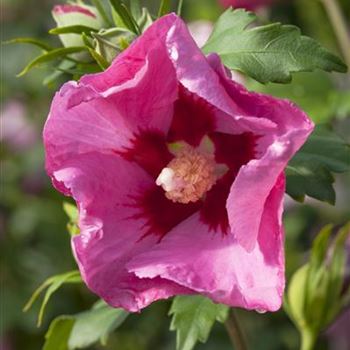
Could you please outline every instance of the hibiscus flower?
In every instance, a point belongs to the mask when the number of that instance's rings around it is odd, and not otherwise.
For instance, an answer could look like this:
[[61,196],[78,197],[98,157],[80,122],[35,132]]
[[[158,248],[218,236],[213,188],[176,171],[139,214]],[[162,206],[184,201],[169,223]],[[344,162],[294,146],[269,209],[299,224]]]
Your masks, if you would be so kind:
[[285,185],[284,170],[288,161],[301,146],[312,130],[313,124],[302,111],[289,101],[249,92],[244,87],[230,79],[230,75],[215,53],[205,57],[193,40],[184,22],[173,13],[159,19],[103,72],[82,77],[80,82],[67,82],[55,96],[44,131],[47,171],[57,189],[76,200],[80,214],[80,234],[72,237],[72,247],[83,278],[89,288],[112,306],[137,311],[155,301],[176,295],[200,293],[217,302],[249,309],[274,311],[280,307],[284,286],[284,264],[282,214]]

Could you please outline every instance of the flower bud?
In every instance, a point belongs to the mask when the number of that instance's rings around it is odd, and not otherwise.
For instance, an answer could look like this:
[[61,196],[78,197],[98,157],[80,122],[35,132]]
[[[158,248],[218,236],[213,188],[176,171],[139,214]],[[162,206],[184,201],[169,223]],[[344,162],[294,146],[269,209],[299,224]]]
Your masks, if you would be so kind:
[[346,242],[350,233],[350,222],[337,233],[337,235],[331,243],[330,238],[333,226],[327,225],[318,235],[314,241],[309,262],[296,271],[290,282],[285,303],[286,310],[302,335],[303,345],[303,349],[311,349],[319,333],[331,324],[349,302],[346,262],[348,252],[346,248]]
[[[103,26],[103,21],[97,10],[92,6],[72,4],[66,4],[62,5],[57,5],[53,7],[52,14],[55,21],[56,21],[57,27],[64,27],[68,26],[81,25],[93,28],[97,30],[101,29]],[[83,40],[80,34],[61,34],[59,37],[65,47],[79,46],[83,46],[84,44]]]

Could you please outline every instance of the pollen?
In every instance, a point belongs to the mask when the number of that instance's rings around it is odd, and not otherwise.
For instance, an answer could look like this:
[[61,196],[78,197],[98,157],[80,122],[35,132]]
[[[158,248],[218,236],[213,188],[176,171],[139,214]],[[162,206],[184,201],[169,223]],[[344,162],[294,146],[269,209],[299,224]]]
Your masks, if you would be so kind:
[[217,178],[215,171],[215,162],[213,156],[203,152],[190,146],[187,146],[182,148],[165,168],[163,168],[156,181],[156,184],[164,189],[166,198],[174,202],[186,204],[191,202],[195,202],[199,200],[204,196],[206,192],[210,190],[215,183]]

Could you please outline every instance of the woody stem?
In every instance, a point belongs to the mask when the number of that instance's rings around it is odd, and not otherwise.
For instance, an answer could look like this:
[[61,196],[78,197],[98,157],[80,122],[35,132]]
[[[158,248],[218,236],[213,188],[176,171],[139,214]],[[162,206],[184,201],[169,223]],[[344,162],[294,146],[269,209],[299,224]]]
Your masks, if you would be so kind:
[[248,350],[245,337],[238,320],[235,310],[231,308],[227,319],[225,323],[225,326],[229,336],[232,344],[233,344],[235,350]]
[[346,22],[338,3],[336,0],[321,0],[331,22],[341,50],[343,54],[346,63],[350,68],[350,35],[347,27]]

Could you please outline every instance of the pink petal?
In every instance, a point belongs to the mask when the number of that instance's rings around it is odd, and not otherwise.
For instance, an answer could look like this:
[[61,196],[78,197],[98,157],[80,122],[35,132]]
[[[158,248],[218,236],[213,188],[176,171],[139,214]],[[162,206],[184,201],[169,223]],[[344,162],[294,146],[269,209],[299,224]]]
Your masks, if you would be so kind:
[[229,97],[225,90],[221,85],[217,75],[210,66],[205,56],[199,49],[191,36],[187,27],[181,19],[177,18],[173,26],[169,31],[167,37],[166,44],[168,48],[170,58],[174,65],[179,82],[187,89],[191,92],[202,98],[218,109],[229,114],[233,112],[237,112],[237,106]]
[[153,186],[153,180],[139,167],[116,156],[88,153],[67,161],[63,167],[53,173],[56,181],[64,183],[78,204],[80,215],[79,226],[82,232],[73,238],[72,243],[73,250],[84,280],[91,290],[97,294],[114,307],[122,307],[131,311],[137,311],[158,299],[163,299],[186,291],[187,289],[159,277],[140,279],[126,270],[125,265],[132,257],[151,248],[157,241],[157,236],[149,236],[141,239],[142,231],[145,221],[141,218],[137,219],[133,216],[136,212],[132,205],[134,196],[141,192],[146,191]]
[[[167,60],[163,51],[164,48],[159,45],[146,53],[145,62],[141,69],[135,74],[134,78],[119,85],[112,86],[100,93],[106,98],[111,101],[127,122],[136,132],[145,129],[155,129],[166,133],[169,129],[173,112],[173,105],[177,97],[177,83],[174,69],[169,60]],[[110,74],[114,71],[108,72],[108,70],[103,73],[107,81]],[[81,79],[82,83],[85,84],[86,79]],[[123,75],[122,69],[120,74]]]
[[91,87],[113,101],[116,107],[129,123],[135,126],[135,132],[151,128],[166,132],[170,126],[173,110],[173,104],[177,97],[177,82],[174,68],[168,57],[168,53],[164,43],[168,31],[176,18],[174,14],[160,19],[152,26],[126,50],[115,59],[110,67],[104,73],[93,74],[82,77],[81,84]]
[[[44,135],[45,144],[48,157],[47,164],[50,173],[51,162],[58,163],[62,158],[71,157],[73,153],[85,153],[93,150],[104,153],[119,151],[131,145],[131,141],[137,133],[144,129],[151,129],[165,133],[169,129],[173,111],[173,105],[177,95],[177,83],[174,69],[169,59],[165,59],[165,46],[159,43],[153,47],[146,47],[150,40],[154,41],[154,37],[142,39],[136,42],[133,49],[125,51],[131,55],[120,55],[110,69],[97,75],[88,75],[82,78],[80,82],[67,82],[56,95],[53,101],[49,117],[45,126]],[[133,55],[137,52],[139,57]],[[102,84],[104,89],[100,89]],[[142,65],[138,64],[142,61]]]
[[173,109],[173,104],[177,97],[177,82],[174,68],[168,57],[168,53],[165,43],[166,36],[177,17],[173,14],[161,18],[152,26],[126,50],[115,59],[110,67],[102,73],[87,75],[80,80],[81,85],[89,86],[100,93],[105,97],[111,99],[122,115],[124,115],[126,120],[135,126],[136,132],[145,128],[154,128],[166,132],[170,125]]
[[227,207],[231,231],[246,250],[251,251],[255,246],[258,234],[265,201],[274,185],[280,173],[283,172],[289,161],[303,144],[313,129],[314,125],[304,112],[289,100],[279,99],[266,95],[249,92],[241,85],[229,79],[223,67],[219,65],[217,58],[213,54],[210,58],[212,66],[221,77],[222,83],[225,87],[227,92],[246,115],[255,116],[255,120],[258,124],[259,118],[268,119],[278,127],[274,130],[266,131],[257,143],[258,159],[251,160],[248,164],[242,166],[232,186],[227,202]]
[[120,85],[134,78],[136,73],[145,65],[147,60],[149,61],[148,56],[151,51],[158,54],[152,58],[158,57],[157,64],[161,63],[169,66],[169,62],[161,62],[164,61],[168,61],[166,49],[164,43],[166,37],[169,30],[176,20],[178,18],[174,15],[169,15],[163,17],[158,20],[143,33],[143,35],[136,40],[123,52],[115,59],[110,67],[103,73],[92,74],[84,76],[81,80],[83,84],[93,86],[95,90],[104,91],[111,87]]
[[[173,26],[169,31],[166,42],[171,59],[173,62],[179,82],[187,89],[191,92],[204,100],[216,109],[215,120],[217,131],[227,132],[237,134],[248,131],[252,132],[273,129],[275,125],[267,118],[259,118],[257,121],[255,117],[250,115],[240,108],[235,100],[231,98],[222,84],[220,75],[215,70],[213,59],[217,59],[220,63],[220,59],[215,54],[215,58],[206,57],[198,48],[185,24],[181,19],[177,18]],[[250,120],[253,119],[253,124]]]
[[248,252],[238,244],[232,235],[223,236],[218,232],[209,232],[208,226],[202,223],[197,213],[175,228],[156,246],[145,253],[135,256],[133,260],[127,264],[128,269],[141,278],[152,278],[159,277],[173,281],[180,285],[207,296],[220,303],[262,311],[275,311],[281,306],[284,283],[283,232],[281,221],[284,187],[284,177],[281,176],[266,201],[257,244],[252,251]]
[[128,144],[132,134],[123,118],[119,115],[114,106],[88,87],[83,87],[74,82],[69,82],[63,86],[59,92],[55,95],[51,108],[50,113],[45,125],[43,133],[46,153],[46,167],[50,177],[55,170],[60,168],[66,161],[78,155],[90,152],[113,153],[115,149],[119,149]]

